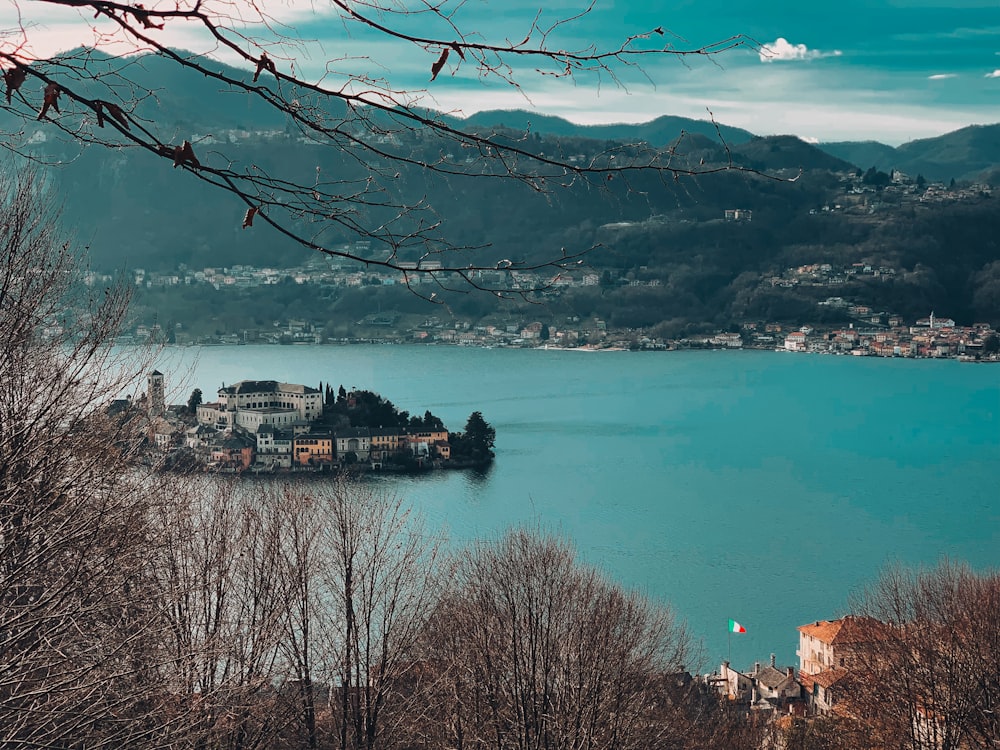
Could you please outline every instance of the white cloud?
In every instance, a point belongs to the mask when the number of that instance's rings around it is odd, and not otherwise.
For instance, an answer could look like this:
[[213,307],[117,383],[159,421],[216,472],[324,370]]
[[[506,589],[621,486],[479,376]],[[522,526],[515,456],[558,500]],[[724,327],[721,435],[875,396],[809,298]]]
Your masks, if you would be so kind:
[[1000,78],[1000,69],[995,69],[994,71],[985,75],[986,78]]
[[841,50],[827,51],[811,50],[804,44],[793,44],[783,37],[779,37],[773,42],[762,46],[759,53],[760,61],[767,63],[777,61],[808,60],[841,55]]
[[943,74],[935,74],[928,76],[928,80],[943,80],[955,78],[957,77],[957,74],[949,73]]

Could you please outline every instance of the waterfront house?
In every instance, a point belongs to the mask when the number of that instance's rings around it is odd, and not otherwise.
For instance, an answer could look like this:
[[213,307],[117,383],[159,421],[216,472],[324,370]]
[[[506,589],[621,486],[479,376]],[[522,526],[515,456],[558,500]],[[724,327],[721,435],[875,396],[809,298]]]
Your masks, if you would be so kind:
[[322,464],[332,464],[334,457],[334,437],[328,433],[306,433],[293,437],[294,464],[301,466],[318,466]]
[[263,424],[256,430],[256,453],[255,464],[269,467],[288,468],[292,465],[293,445],[293,438],[290,432],[285,432],[271,425]]
[[796,331],[786,335],[784,342],[784,349],[787,351],[802,352],[807,350],[806,333],[800,331]]
[[238,434],[230,434],[218,444],[212,448],[211,457],[211,462],[220,468],[227,468],[241,470],[249,468],[253,461],[254,441]]
[[396,428],[372,428],[370,432],[370,455],[372,461],[384,461],[403,452],[407,444],[407,436],[405,432]]
[[343,463],[345,457],[351,454],[359,461],[369,461],[372,444],[371,431],[367,428],[344,428],[338,430],[335,437],[337,455]]
[[407,444],[413,455],[419,458],[438,458],[449,459],[451,455],[448,430],[437,430],[421,431],[410,433],[407,437]]

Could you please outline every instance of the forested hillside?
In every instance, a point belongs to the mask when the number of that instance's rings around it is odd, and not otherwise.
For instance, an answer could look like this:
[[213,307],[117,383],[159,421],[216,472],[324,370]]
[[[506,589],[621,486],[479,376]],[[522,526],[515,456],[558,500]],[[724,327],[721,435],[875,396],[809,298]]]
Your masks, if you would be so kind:
[[[392,205],[421,205],[463,251],[469,264],[505,256],[517,267],[583,253],[584,267],[601,275],[601,285],[560,291],[544,298],[551,315],[597,316],[618,327],[660,327],[665,333],[732,326],[746,319],[834,322],[843,314],[816,304],[832,295],[912,318],[937,308],[961,322],[1000,322],[1000,270],[995,239],[998,219],[988,190],[961,182],[934,185],[933,178],[950,170],[960,175],[1000,162],[993,150],[995,127],[978,127],[888,150],[880,144],[835,144],[830,153],[792,136],[756,137],[713,123],[665,117],[643,126],[578,127],[557,118],[533,118],[525,112],[478,113],[470,123],[531,153],[580,164],[653,150],[679,169],[724,171],[665,180],[648,171],[624,172],[596,187],[592,181],[540,185],[505,178],[503,168],[473,152],[456,154],[421,130],[385,130],[395,152],[411,156],[415,165],[399,168],[390,187]],[[35,156],[60,165],[50,177],[64,202],[64,221],[89,248],[91,266],[99,272],[244,267],[293,268],[316,256],[263,223],[242,229],[245,204],[185,175],[145,149],[124,146],[113,152],[59,139],[41,124],[33,145]],[[171,86],[170,69],[151,55],[134,68],[151,93],[138,104],[137,115],[172,124],[179,138],[189,138],[204,161],[266,171],[278,164],[303,180],[337,177],[363,184],[371,169],[387,168],[374,153],[367,164],[313,143],[278,118],[210,81],[191,87]],[[858,262],[894,270],[877,283],[853,277],[836,290],[820,285],[776,286],[765,282],[796,266],[822,263],[844,268]],[[370,310],[371,299],[298,288],[317,322]],[[179,294],[137,299],[142,317],[172,320],[181,315]],[[475,319],[489,313],[492,302],[462,296],[453,300],[451,313]],[[409,310],[405,290],[382,291],[378,309]],[[359,239],[345,222],[339,230],[324,229],[323,242],[332,247]],[[461,174],[445,176],[418,167],[443,158],[462,165]],[[393,210],[371,205],[356,208],[369,221],[392,222]],[[402,261],[414,261],[435,248],[421,245],[399,253]],[[927,165],[927,175],[911,173],[892,180],[891,168]],[[210,303],[200,290],[183,292],[196,310]],[[751,221],[725,221],[726,210],[747,211]],[[306,237],[314,230],[304,220],[296,229]],[[880,165],[844,161],[853,154]],[[261,305],[283,314],[267,297]],[[882,167],[892,153],[899,163]]]

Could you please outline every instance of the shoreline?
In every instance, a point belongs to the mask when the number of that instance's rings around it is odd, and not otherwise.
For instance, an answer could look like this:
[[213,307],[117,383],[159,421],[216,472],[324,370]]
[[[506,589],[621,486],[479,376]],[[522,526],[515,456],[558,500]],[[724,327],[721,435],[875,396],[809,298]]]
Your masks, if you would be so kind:
[[[796,350],[772,346],[724,346],[690,342],[680,345],[676,342],[666,346],[642,347],[584,345],[579,347],[546,345],[534,346],[510,346],[502,345],[437,342],[415,342],[384,339],[357,339],[348,341],[302,342],[294,345],[300,347],[405,346],[420,347],[436,347],[517,351],[578,352],[591,353],[650,353],[743,351],[834,356],[850,356],[867,358],[924,361],[925,360],[946,361],[950,360],[973,364],[1000,364],[1000,355],[977,357],[963,354],[922,355],[918,354],[881,354],[865,349],[844,350],[820,349]],[[283,345],[266,342],[234,343],[222,342],[194,342],[177,344],[164,344],[168,348],[188,349],[234,347],[274,347]],[[141,343],[130,342],[119,345],[126,346],[143,346]]]

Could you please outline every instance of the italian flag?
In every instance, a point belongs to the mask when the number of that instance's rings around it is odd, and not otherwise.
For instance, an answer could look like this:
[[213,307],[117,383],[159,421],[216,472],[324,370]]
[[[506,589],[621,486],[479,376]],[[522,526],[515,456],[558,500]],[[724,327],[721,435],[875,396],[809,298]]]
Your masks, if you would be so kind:
[[729,619],[728,624],[728,628],[729,632],[734,633],[746,633],[746,628],[736,621],[732,619]]

